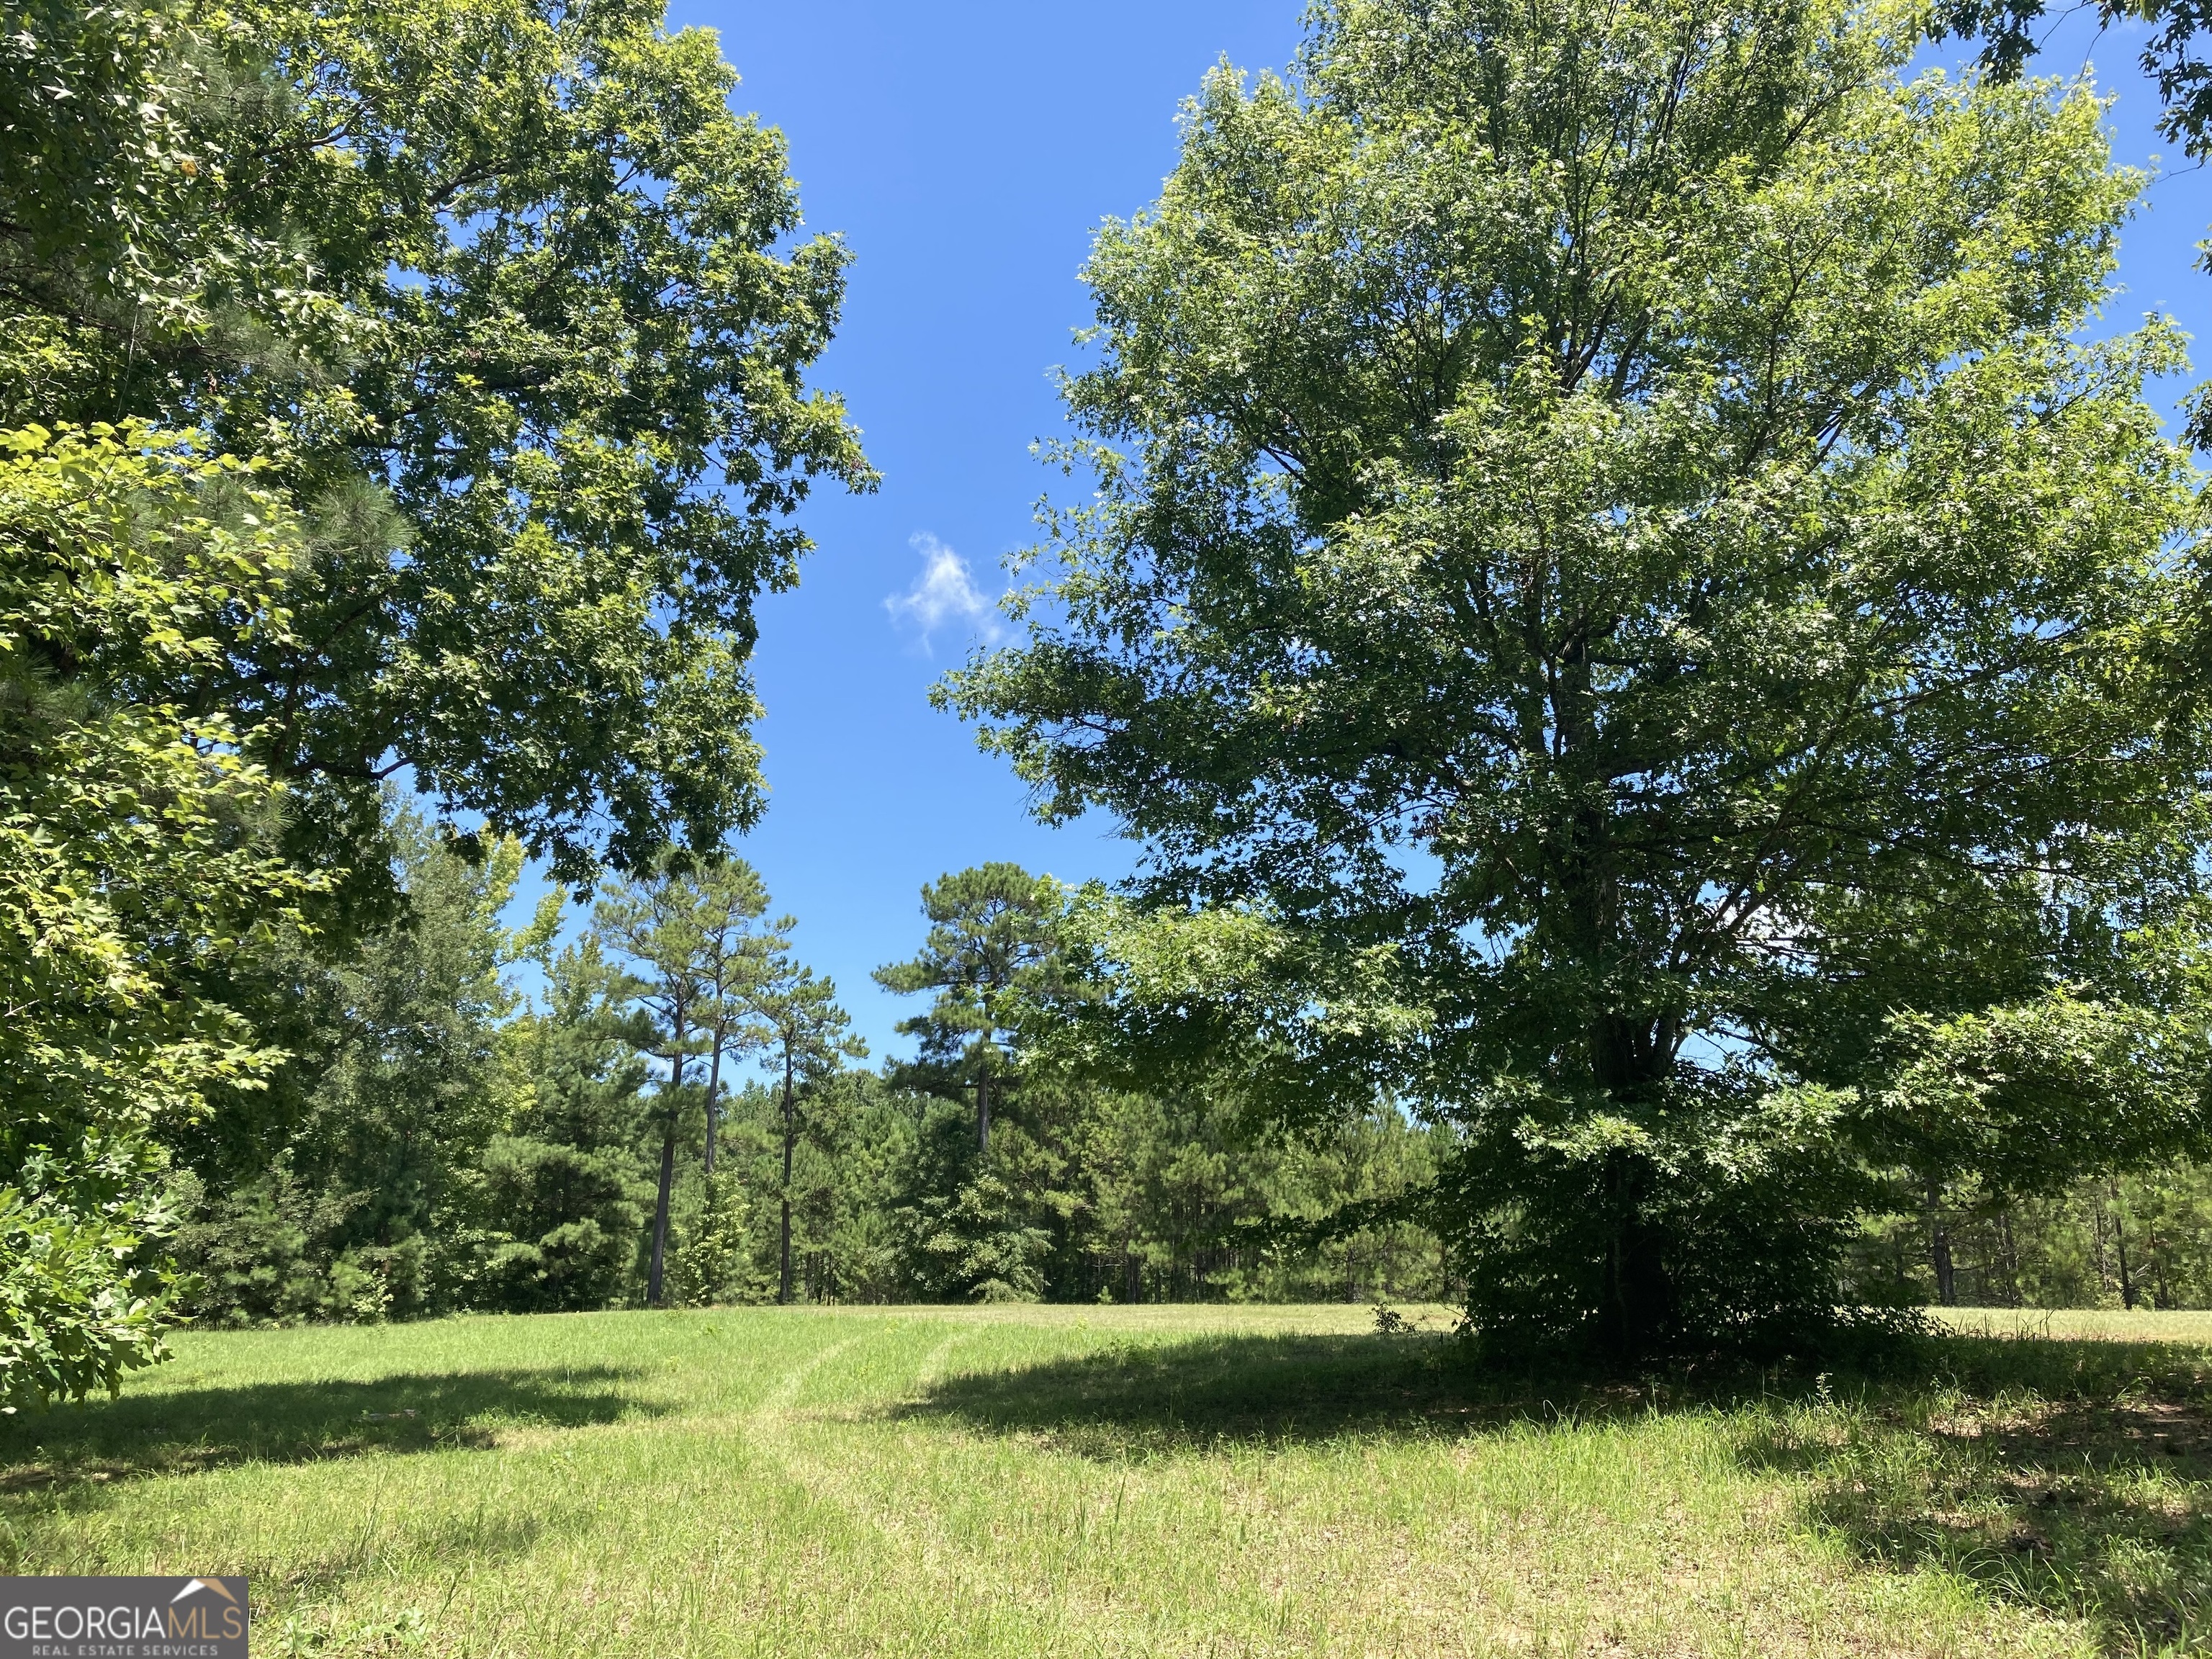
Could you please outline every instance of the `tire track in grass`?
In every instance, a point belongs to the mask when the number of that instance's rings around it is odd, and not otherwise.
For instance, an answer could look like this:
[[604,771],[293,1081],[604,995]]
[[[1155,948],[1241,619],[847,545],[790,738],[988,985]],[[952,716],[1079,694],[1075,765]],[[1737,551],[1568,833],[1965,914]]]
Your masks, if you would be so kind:
[[[728,1413],[690,1418],[686,1425],[702,1439],[687,1461],[709,1460],[740,1474],[743,1547],[700,1565],[708,1570],[677,1584],[655,1613],[647,1652],[723,1659],[780,1659],[791,1653],[920,1655],[944,1650],[938,1629],[908,1630],[915,1600],[880,1555],[873,1530],[793,1463],[788,1447],[789,1425],[802,1415],[796,1404],[811,1380],[863,1345],[873,1346],[890,1334],[883,1327],[871,1324],[794,1358],[780,1354],[762,1368],[767,1384],[751,1401]],[[625,1622],[617,1624],[615,1651],[632,1651],[633,1634]],[[884,1646],[881,1638],[896,1631],[907,1639]]]
[[[811,1501],[829,1506],[881,1544],[866,1552],[868,1582],[863,1593],[911,1609],[935,1608],[935,1625],[926,1651],[1030,1654],[1045,1650],[1034,1614],[1010,1598],[992,1567],[956,1538],[919,1481],[868,1478],[888,1471],[892,1461],[884,1456],[905,1438],[889,1424],[866,1419],[880,1406],[915,1397],[939,1376],[954,1353],[984,1334],[984,1325],[965,1322],[921,1352],[899,1382],[852,1399],[865,1416],[793,1409],[808,1375],[861,1339],[834,1344],[783,1377],[748,1420],[748,1443]],[[904,1335],[894,1327],[885,1337]]]
[[[932,1629],[915,1650],[933,1654],[1499,1654],[1522,1650],[1591,1654],[1919,1653],[1960,1650],[1923,1631],[1917,1608],[1882,1609],[1881,1592],[1844,1575],[1829,1585],[1785,1537],[1729,1539],[1719,1571],[1682,1573],[1675,1555],[1715,1543],[1716,1514],[1662,1522],[1637,1498],[1657,1453],[1666,1477],[1700,1492],[1728,1481],[1672,1436],[1648,1447],[1622,1428],[1535,1433],[1473,1445],[1428,1447],[1364,1469],[1325,1448],[1218,1470],[1212,1457],[1103,1472],[1078,1461],[1053,1472],[1072,1507],[1048,1506],[1113,1557],[1130,1529],[1156,1528],[1224,1567],[1216,1589],[1151,1559],[1152,1578],[1036,1547],[1034,1535],[1054,1524],[1036,1512],[1048,1485],[1020,1479],[997,1443],[870,1409],[923,1394],[987,1328],[981,1322],[958,1328],[918,1353],[901,1385],[885,1373],[824,1410],[793,1410],[805,1377],[788,1379],[761,1416],[762,1448],[807,1495],[880,1542],[860,1594],[913,1613],[928,1609]],[[1379,1481],[1427,1484],[1429,1505],[1419,1516],[1370,1514],[1354,1495]],[[2063,1635],[2006,1626],[1962,1650],[2022,1653],[2064,1648]],[[1218,1510],[1158,1487],[1221,1481]],[[1380,1595],[1346,1555],[1372,1554],[1392,1588]],[[1005,1515],[986,1517],[962,1497],[988,1496]],[[1500,1528],[1491,1512],[1504,1499],[1516,1522]],[[1568,1521],[1581,1521],[1587,1534],[1555,1535]]]
[[823,1364],[865,1340],[866,1332],[827,1345],[786,1371],[765,1394],[760,1402],[744,1419],[749,1428],[757,1427],[789,1415],[789,1407],[809,1376]]
[[[810,1417],[792,1408],[807,1377],[822,1364],[864,1340],[857,1336],[833,1344],[785,1375],[746,1419],[748,1442],[810,1493],[827,1499],[878,1532],[898,1542],[918,1514],[912,1507],[897,1510],[861,1500],[833,1461],[799,1447],[795,1431]],[[953,1351],[975,1340],[976,1327],[957,1328],[921,1354],[903,1385],[889,1393],[889,1399],[911,1398],[933,1381]],[[812,1420],[828,1429],[836,1419],[815,1417]],[[866,1407],[882,1403],[882,1397],[855,1402]],[[878,1335],[903,1334],[895,1328]]]
[[[1161,1653],[1195,1656],[1234,1653],[1246,1659],[1310,1653],[1304,1630],[1277,1629],[1281,1609],[1243,1608],[1226,1620],[1198,1617],[1170,1598],[1167,1606],[1121,1573],[1070,1570],[1066,1547],[1119,1540],[1124,1501],[1134,1495],[1142,1506],[1153,1474],[1125,1468],[1109,1474],[1073,1458],[1052,1473],[1071,1490],[1046,1492],[1006,1464],[1011,1449],[991,1437],[887,1416],[882,1406],[917,1398],[950,1368],[954,1354],[1004,1322],[979,1320],[962,1326],[919,1354],[902,1386],[884,1386],[853,1401],[859,1412],[785,1412],[774,1453],[789,1478],[882,1540],[875,1558],[902,1588],[904,1606],[935,1607],[945,1620],[927,1652],[1022,1655]],[[1049,1561],[1033,1559],[1040,1526],[1060,1541]],[[989,1492],[1004,1514],[978,1516],[973,1498]],[[964,1508],[932,1499],[946,1492],[970,1499]]]

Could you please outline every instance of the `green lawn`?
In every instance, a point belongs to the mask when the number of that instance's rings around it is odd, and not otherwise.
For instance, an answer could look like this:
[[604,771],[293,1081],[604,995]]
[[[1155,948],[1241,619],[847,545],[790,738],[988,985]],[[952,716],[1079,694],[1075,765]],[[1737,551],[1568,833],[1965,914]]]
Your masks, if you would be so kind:
[[252,1579],[259,1653],[543,1655],[2069,1654],[2197,1651],[2212,1629],[2212,1316],[1967,1316],[1913,1379],[1574,1389],[1474,1383],[1440,1332],[1378,1338],[1364,1309],[732,1310],[720,1312],[465,1319],[414,1326],[185,1336],[176,1363],[131,1382],[118,1401],[19,1419],[0,1430],[0,1504],[20,1571],[245,1572]]

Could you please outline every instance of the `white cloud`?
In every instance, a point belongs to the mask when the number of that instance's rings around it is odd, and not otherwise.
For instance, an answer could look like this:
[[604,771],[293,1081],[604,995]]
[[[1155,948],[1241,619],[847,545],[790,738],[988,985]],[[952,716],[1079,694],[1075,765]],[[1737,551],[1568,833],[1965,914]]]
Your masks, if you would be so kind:
[[995,643],[1002,635],[994,602],[976,587],[968,562],[929,532],[919,532],[910,538],[910,544],[923,560],[923,569],[908,592],[887,597],[884,603],[895,624],[914,628],[925,652],[928,650],[931,635],[949,623],[967,622],[983,643]]

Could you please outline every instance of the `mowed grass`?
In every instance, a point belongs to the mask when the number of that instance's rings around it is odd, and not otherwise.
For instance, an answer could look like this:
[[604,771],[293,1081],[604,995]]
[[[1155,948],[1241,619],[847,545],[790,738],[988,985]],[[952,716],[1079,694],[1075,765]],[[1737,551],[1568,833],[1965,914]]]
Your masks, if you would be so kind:
[[1376,1335],[1363,1308],[750,1310],[457,1320],[409,1326],[185,1336],[175,1363],[132,1380],[118,1400],[18,1418],[0,1429],[0,1541],[22,1572],[243,1572],[252,1581],[257,1650],[400,1656],[2113,1654],[2202,1651],[2212,1638],[2212,1316],[1973,1316],[1887,1377],[1680,1377],[1605,1388],[1482,1377],[1465,1368],[1441,1310],[1412,1335]]

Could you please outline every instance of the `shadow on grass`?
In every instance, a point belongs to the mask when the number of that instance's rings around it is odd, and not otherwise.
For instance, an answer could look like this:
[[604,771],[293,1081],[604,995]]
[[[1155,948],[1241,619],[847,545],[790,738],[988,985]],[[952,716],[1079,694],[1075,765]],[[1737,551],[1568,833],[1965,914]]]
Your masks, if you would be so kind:
[[1029,1436],[1084,1455],[1108,1460],[1241,1444],[1282,1445],[1356,1435],[1455,1436],[1520,1417],[1554,1418],[1636,1405],[1643,1390],[1568,1381],[1552,1385],[1493,1377],[1468,1367],[1457,1344],[1444,1336],[1207,1335],[1166,1344],[1126,1344],[1091,1354],[1005,1370],[940,1377],[923,1397],[895,1408],[901,1418],[950,1421],[983,1432]]
[[[1627,1380],[1570,1367],[1478,1363],[1454,1335],[1419,1332],[1386,1334],[1210,1334],[1163,1343],[1127,1342],[1085,1355],[939,1378],[922,1398],[895,1408],[903,1418],[952,1419],[980,1431],[1031,1435],[1099,1458],[1246,1443],[1285,1445],[1357,1435],[1434,1437],[1488,1431],[1516,1422],[1594,1421],[1660,1412],[1819,1400],[1831,1384],[1811,1369],[1783,1372],[1705,1362]],[[1891,1368],[1923,1365],[1917,1345],[1902,1340],[1863,1350]]]
[[591,1367],[556,1370],[529,1370],[396,1375],[369,1381],[328,1380],[144,1392],[20,1414],[0,1424],[0,1494],[40,1489],[50,1495],[89,1497],[108,1483],[147,1475],[187,1473],[248,1461],[287,1463],[371,1454],[492,1446],[501,1431],[521,1427],[568,1428],[600,1424],[657,1409],[619,1389],[632,1373],[621,1367]]
[[1750,1468],[1791,1481],[1803,1523],[1844,1543],[1871,1565],[1952,1571],[1990,1598],[2084,1620],[2108,1654],[2212,1650],[2212,1351],[2181,1345],[1948,1334],[1899,1342],[1854,1372],[1760,1372],[1699,1368],[1626,1383],[1476,1369],[1447,1338],[1393,1336],[1219,1336],[1108,1351],[1016,1369],[944,1376],[898,1415],[1025,1438],[1100,1460],[1310,1443],[1352,1435],[1437,1438],[1475,1436],[1516,1422],[1585,1422],[1686,1410],[1708,1413]]
[[1912,1372],[1840,1386],[1836,1405],[1764,1413],[1742,1447],[1749,1464],[1801,1479],[1802,1517],[1875,1565],[1951,1572],[1992,1598],[2087,1620],[2108,1654],[2201,1652],[2212,1646],[2212,1352],[2185,1345],[1952,1334],[1919,1344]]

